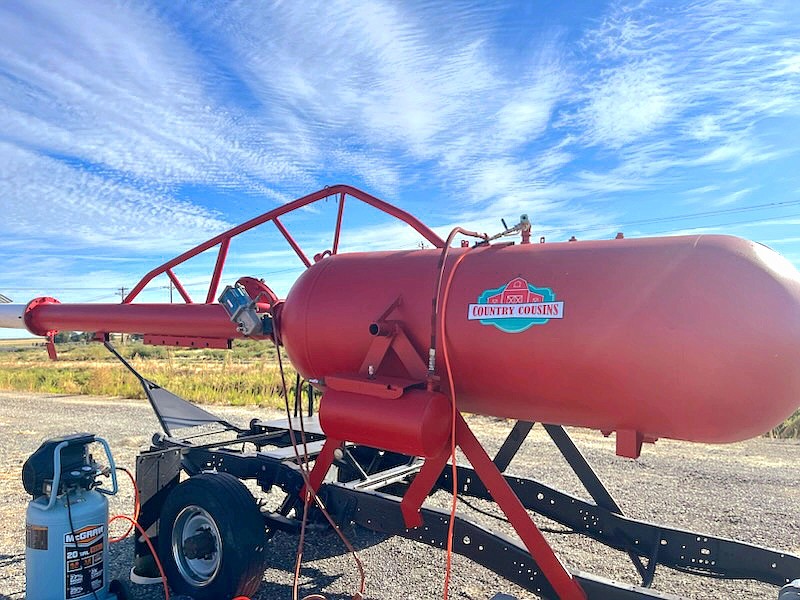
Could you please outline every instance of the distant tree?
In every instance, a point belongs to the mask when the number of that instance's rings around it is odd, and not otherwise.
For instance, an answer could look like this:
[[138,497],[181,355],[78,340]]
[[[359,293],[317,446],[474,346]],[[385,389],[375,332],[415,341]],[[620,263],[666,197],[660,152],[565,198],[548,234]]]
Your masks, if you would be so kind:
[[55,335],[54,340],[56,343],[61,344],[70,342],[72,343],[87,342],[93,340],[94,332],[88,332],[66,331],[60,331]]
[[55,335],[54,339],[55,343],[66,343],[70,341],[75,332],[69,331],[60,331]]

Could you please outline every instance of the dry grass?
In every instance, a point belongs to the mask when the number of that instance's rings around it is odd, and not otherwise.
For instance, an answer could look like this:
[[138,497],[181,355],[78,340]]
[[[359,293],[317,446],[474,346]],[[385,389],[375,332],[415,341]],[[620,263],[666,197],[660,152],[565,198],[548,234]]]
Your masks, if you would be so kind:
[[[142,375],[188,400],[210,404],[283,406],[282,387],[274,348],[267,342],[245,342],[236,345],[232,351],[210,350],[188,350],[138,345],[131,345],[120,348],[121,352]],[[48,360],[44,349],[22,350],[0,353],[0,390],[112,396],[127,398],[144,398],[143,393],[137,379],[131,374],[99,344],[81,345],[59,345],[59,361],[54,363]],[[286,380],[294,382],[294,372],[288,367]]]
[[44,345],[44,340],[41,338],[24,338],[20,339],[0,339],[0,350],[23,348],[27,348]]

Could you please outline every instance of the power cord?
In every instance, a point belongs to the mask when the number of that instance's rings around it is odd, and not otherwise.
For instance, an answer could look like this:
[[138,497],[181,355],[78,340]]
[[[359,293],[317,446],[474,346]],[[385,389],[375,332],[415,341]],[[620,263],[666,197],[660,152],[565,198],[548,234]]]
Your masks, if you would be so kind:
[[[302,458],[294,433],[294,428],[289,401],[288,388],[279,345],[274,335],[273,340],[276,346],[285,407],[290,435],[289,436],[304,484],[306,496],[302,499],[304,503],[303,520],[301,524],[301,534],[298,546],[293,587],[293,600],[298,600],[299,590],[299,580],[308,513],[308,506],[312,499],[337,534],[354,560],[359,571],[360,581],[359,591],[352,595],[353,600],[363,600],[366,586],[366,578],[363,564],[353,546],[330,515],[321,499],[317,495],[310,483],[308,466],[309,456],[302,414],[300,418],[300,423],[303,448]],[[325,600],[325,597],[318,594],[307,596],[302,600]]]
[[94,600],[99,600],[96,591],[92,585],[91,580],[91,572],[87,573],[87,569],[83,559],[80,555],[80,549],[77,542],[77,537],[71,511],[70,492],[68,489],[65,494],[68,517],[68,519],[72,535],[72,539],[77,558],[79,562],[82,575],[85,579],[88,573],[89,577],[89,586],[91,589]]
[[123,520],[129,523],[128,529],[120,536],[108,539],[110,543],[117,543],[127,538],[134,529],[138,530],[149,549],[153,557],[159,572],[164,590],[165,596],[165,600],[170,600],[169,589],[165,572],[150,538],[139,524],[138,520],[141,508],[140,503],[140,496],[134,475],[127,468],[121,467],[116,467],[117,470],[125,472],[128,476],[133,487],[134,493],[134,509],[133,518],[122,514],[113,516],[109,521],[108,525],[110,530],[111,524],[118,520]]
[[445,326],[447,302],[455,274],[458,268],[471,249],[467,250],[459,256],[449,273],[442,292],[442,284],[446,267],[446,260],[450,250],[452,242],[457,234],[480,238],[485,242],[489,241],[487,235],[456,227],[450,232],[439,259],[436,291],[433,301],[431,344],[429,359],[429,378],[433,377],[435,366],[437,339],[441,345],[444,365],[447,374],[451,405],[451,464],[453,484],[452,491],[452,499],[447,539],[445,578],[443,588],[443,599],[448,600],[452,566],[454,529],[458,497],[456,439],[457,410],[456,391],[447,346]]

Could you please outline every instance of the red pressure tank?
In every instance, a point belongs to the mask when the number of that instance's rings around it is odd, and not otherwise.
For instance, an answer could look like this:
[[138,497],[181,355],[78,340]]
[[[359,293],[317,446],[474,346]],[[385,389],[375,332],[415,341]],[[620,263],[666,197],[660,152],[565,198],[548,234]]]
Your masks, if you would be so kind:
[[[788,261],[762,245],[729,236],[695,236],[523,245],[503,245],[451,250],[444,279],[459,256],[468,251],[454,275],[446,309],[446,338],[460,410],[487,415],[702,442],[732,442],[761,434],[788,416],[800,403],[800,275]],[[307,270],[292,287],[280,315],[280,335],[292,362],[304,377],[318,379],[337,374],[357,374],[373,342],[369,327],[400,296],[403,301],[386,319],[398,321],[420,355],[427,358],[431,332],[431,306],[437,278],[440,249],[346,254],[327,257]],[[440,341],[436,368],[444,391],[448,391]]]

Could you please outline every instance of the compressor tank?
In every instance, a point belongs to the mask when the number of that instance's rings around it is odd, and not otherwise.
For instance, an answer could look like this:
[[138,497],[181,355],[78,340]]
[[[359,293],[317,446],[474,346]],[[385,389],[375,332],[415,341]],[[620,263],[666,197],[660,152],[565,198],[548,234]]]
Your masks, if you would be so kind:
[[[730,236],[673,237],[524,245],[500,245],[451,250],[445,266],[445,282],[458,257],[467,252],[453,276],[445,318],[446,339],[460,411],[636,434],[645,438],[667,438],[714,443],[739,441],[763,433],[791,414],[800,402],[800,275],[789,262],[765,246]],[[427,357],[431,334],[431,314],[441,250],[351,253],[328,257],[309,268],[291,288],[277,324],[289,357],[303,377],[313,379],[358,372],[373,341],[369,326],[400,297],[402,301],[386,318],[398,322],[421,357]],[[387,358],[382,374],[403,376],[398,362]],[[436,371],[448,393],[439,340]]]
[[26,594],[28,598],[39,600],[110,599],[108,571],[109,564],[107,531],[108,515],[108,502],[101,493],[91,490],[73,490],[58,497],[54,505],[48,509],[48,496],[42,496],[30,502],[26,514]]

